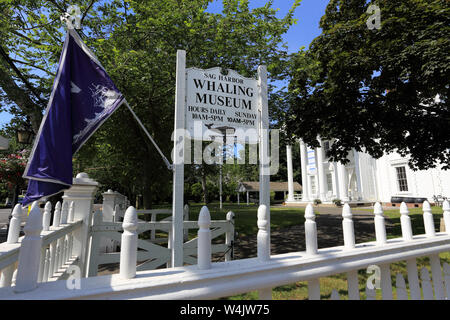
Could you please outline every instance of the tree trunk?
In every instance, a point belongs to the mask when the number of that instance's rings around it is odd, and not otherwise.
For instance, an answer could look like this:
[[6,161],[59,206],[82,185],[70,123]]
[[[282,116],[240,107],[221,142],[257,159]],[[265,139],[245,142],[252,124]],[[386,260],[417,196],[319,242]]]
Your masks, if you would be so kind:
[[205,204],[208,204],[208,193],[206,179],[206,174],[204,169],[202,167],[201,174],[201,181],[203,193],[203,200]]

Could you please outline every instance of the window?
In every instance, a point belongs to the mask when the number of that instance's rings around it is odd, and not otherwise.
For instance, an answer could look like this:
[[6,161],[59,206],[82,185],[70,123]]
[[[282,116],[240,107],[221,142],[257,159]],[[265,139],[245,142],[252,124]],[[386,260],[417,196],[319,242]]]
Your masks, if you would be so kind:
[[331,173],[329,174],[327,174],[327,190],[329,191],[333,191],[332,175]]
[[399,191],[402,192],[407,192],[408,190],[407,178],[406,174],[406,170],[404,166],[400,167],[396,167],[397,178]]

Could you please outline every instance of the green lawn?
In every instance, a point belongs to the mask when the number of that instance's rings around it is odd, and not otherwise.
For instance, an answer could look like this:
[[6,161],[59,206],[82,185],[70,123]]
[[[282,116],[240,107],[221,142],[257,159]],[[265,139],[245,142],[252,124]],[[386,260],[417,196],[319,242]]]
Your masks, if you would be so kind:
[[[212,220],[225,220],[228,212],[231,211],[235,213],[235,228],[239,235],[242,236],[254,235],[258,232],[257,223],[257,215],[258,205],[254,204],[246,205],[229,204],[225,203],[222,210],[220,208],[219,203],[212,203],[207,206],[210,212]],[[304,209],[299,208],[279,207],[271,207],[270,220],[271,218],[271,229],[275,229],[287,227],[300,224],[304,222]],[[190,220],[196,221],[198,219],[198,215],[203,205],[201,204],[190,204]]]

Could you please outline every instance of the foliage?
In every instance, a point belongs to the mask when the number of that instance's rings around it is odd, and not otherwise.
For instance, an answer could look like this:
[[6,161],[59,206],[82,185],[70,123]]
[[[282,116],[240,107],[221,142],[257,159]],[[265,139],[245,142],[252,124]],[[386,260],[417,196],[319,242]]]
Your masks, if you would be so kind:
[[323,202],[319,199],[314,199],[313,201],[314,205],[318,205],[322,203]]
[[8,188],[12,189],[16,186],[25,186],[25,181],[22,176],[26,165],[29,151],[25,150],[18,153],[12,153],[7,155],[0,159],[0,181],[7,184]]
[[341,206],[342,205],[342,201],[339,199],[333,199],[332,202],[337,206]]
[[[318,146],[317,136],[334,141],[328,154],[333,161],[347,162],[345,158],[350,150],[365,151],[377,158],[388,152],[396,151],[403,156],[410,156],[410,166],[414,169],[428,169],[440,164],[450,169],[450,123],[449,93],[450,59],[448,53],[450,49],[450,2],[443,0],[403,0],[399,1],[381,0],[370,2],[363,0],[331,0],[319,24],[323,33],[312,42],[308,51],[301,51],[292,59],[291,72],[292,80],[289,86],[291,107],[288,115],[287,126],[290,132],[301,138],[310,146]],[[370,16],[366,11],[369,5],[375,3],[381,8],[381,29],[369,30],[366,23]],[[438,94],[441,100],[434,100]]]
[[[223,14],[214,14],[205,12],[210,0],[165,0],[105,1],[81,0],[74,3],[80,7],[82,15],[80,35],[87,45],[91,48],[165,155],[170,155],[172,147],[171,133],[173,129],[175,85],[176,51],[182,49],[187,51],[187,67],[209,68],[215,66],[233,69],[247,77],[255,77],[258,65],[267,64],[270,79],[275,80],[285,78],[287,69],[288,55],[282,36],[294,22],[293,14],[300,1],[293,0],[292,8],[283,18],[278,18],[270,0],[262,7],[250,9],[248,0],[223,0]],[[59,18],[67,10],[65,1],[19,0],[0,3],[0,33],[1,47],[4,52],[0,59],[0,105],[14,114],[19,121],[30,121],[36,133],[51,90],[65,32]],[[166,200],[172,189],[171,183],[172,172],[168,170],[153,146],[124,106],[115,112],[77,153],[74,160],[74,174],[82,170],[101,183],[103,191],[111,188],[128,196],[131,201],[139,194],[143,195],[145,207],[149,207],[154,203]],[[205,171],[202,175],[202,180],[209,174]]]

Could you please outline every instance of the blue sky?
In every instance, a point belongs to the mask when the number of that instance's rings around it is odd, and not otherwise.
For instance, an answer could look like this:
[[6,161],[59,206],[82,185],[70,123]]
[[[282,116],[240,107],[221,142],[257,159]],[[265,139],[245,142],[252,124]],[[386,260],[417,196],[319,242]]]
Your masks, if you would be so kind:
[[[288,45],[288,49],[290,53],[298,51],[303,46],[308,47],[312,40],[320,34],[319,22],[325,11],[328,0],[303,0],[299,7],[296,9],[294,17],[298,20],[296,25],[293,25],[288,32],[284,35],[284,39]],[[278,16],[283,17],[288,11],[295,0],[274,0],[272,8],[279,8]],[[208,12],[221,12],[222,6],[222,0],[215,0],[208,8]],[[0,129],[5,124],[9,122],[12,116],[6,112],[0,112]],[[250,0],[250,4],[251,8],[263,6],[268,1],[264,0]]]

